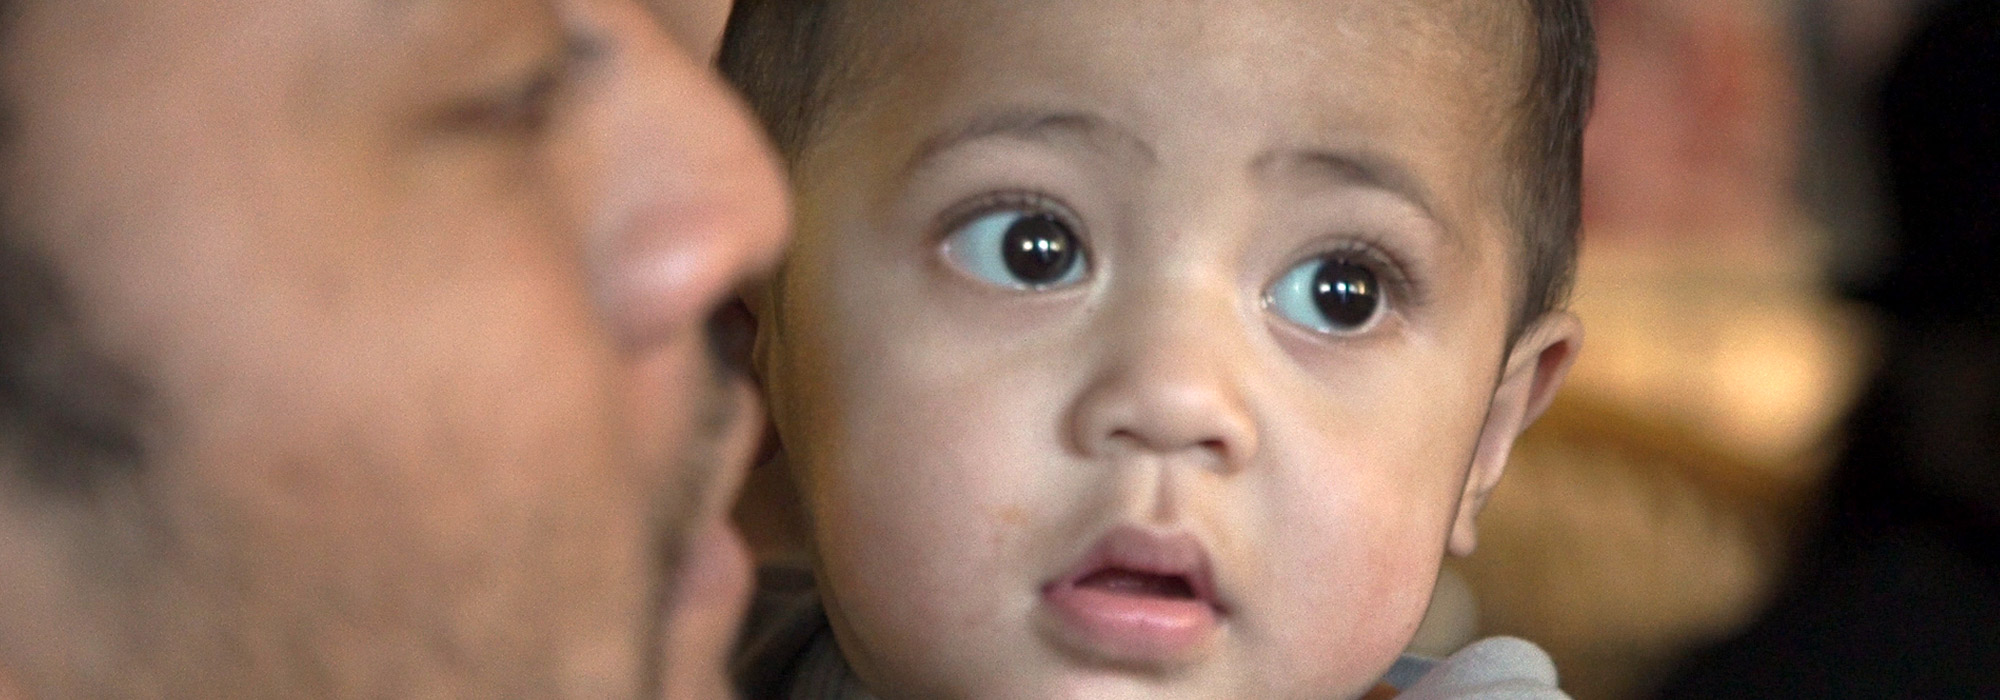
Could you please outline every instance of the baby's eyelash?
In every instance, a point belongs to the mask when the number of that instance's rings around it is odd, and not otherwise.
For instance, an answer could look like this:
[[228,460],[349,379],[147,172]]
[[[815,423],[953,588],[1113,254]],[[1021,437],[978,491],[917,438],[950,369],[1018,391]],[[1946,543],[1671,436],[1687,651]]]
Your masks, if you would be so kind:
[[1428,290],[1406,262],[1389,246],[1373,234],[1364,232],[1347,233],[1306,258],[1339,258],[1363,264],[1375,272],[1385,286],[1394,308],[1405,312],[1426,306]]
[[1086,228],[1072,209],[1053,196],[1038,192],[1023,190],[1003,190],[982,194],[945,210],[938,218],[935,237],[941,239],[979,218],[999,211],[1022,211],[1048,214],[1063,222],[1080,238],[1088,240]]

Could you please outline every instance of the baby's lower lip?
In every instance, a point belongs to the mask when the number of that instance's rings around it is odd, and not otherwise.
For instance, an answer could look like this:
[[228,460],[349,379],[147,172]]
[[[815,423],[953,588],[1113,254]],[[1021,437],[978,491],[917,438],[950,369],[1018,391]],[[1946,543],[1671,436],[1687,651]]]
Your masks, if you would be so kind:
[[1043,591],[1043,599],[1059,629],[1058,634],[1067,643],[1080,645],[1092,656],[1118,662],[1151,666],[1170,665],[1187,660],[1203,647],[1220,626],[1218,610],[1210,601],[1198,598],[1167,597],[1081,585],[1068,581],[1052,584]]

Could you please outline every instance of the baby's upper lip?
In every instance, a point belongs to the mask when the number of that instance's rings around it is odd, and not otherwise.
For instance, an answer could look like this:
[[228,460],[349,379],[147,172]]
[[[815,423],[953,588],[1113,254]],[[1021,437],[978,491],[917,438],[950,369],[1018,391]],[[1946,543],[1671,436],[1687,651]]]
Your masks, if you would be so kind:
[[1227,609],[1217,593],[1206,548],[1193,536],[1185,532],[1156,530],[1130,526],[1120,526],[1108,532],[1068,570],[1047,586],[1073,586],[1096,573],[1112,570],[1121,570],[1163,577],[1177,577],[1184,581],[1195,598],[1214,607],[1218,615],[1226,615]]

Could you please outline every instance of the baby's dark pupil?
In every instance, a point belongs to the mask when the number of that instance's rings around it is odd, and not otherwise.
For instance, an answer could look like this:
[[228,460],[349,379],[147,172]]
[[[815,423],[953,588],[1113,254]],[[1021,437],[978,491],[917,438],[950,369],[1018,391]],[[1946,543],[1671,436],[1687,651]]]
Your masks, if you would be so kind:
[[1023,216],[1010,225],[1003,237],[1001,245],[1005,263],[1010,273],[1030,285],[1052,283],[1061,280],[1077,260],[1077,241],[1066,225],[1049,214],[1030,214]]
[[1367,268],[1345,260],[1329,259],[1320,268],[1313,281],[1314,302],[1326,320],[1336,328],[1349,329],[1361,326],[1372,318],[1380,304],[1380,292],[1375,275]]

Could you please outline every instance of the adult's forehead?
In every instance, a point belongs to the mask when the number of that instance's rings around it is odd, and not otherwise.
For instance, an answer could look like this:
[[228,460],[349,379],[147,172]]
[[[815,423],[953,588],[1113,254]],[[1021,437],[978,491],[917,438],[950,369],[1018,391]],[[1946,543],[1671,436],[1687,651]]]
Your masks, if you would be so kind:
[[[656,19],[662,29],[674,38],[693,55],[704,58],[712,56],[717,48],[732,4],[730,0],[635,0]],[[371,0],[382,14],[392,19],[421,13],[430,5],[467,6],[475,10],[489,4],[484,0]],[[554,6],[557,0],[540,0],[539,4]]]
[[365,29],[378,36],[401,39],[433,39],[448,43],[471,43],[498,34],[507,34],[507,29],[540,20],[550,20],[557,16],[555,3],[545,0],[316,0],[340,10],[340,6],[352,4],[365,5],[358,19],[366,23]]
[[68,52],[84,59],[92,56],[200,53],[214,55],[268,52],[275,48],[300,49],[398,43],[418,39],[470,42],[556,15],[550,0],[295,0],[279,3],[262,0],[192,0],[174,3],[154,0],[3,0],[10,4],[8,53],[19,53],[23,48],[41,49],[36,58]]

